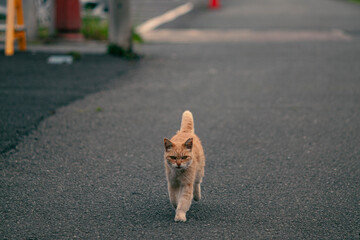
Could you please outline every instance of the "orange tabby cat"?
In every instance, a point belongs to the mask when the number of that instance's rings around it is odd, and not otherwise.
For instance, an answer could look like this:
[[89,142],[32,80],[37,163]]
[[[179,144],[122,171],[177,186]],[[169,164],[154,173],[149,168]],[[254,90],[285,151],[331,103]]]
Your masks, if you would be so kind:
[[204,176],[205,156],[200,140],[194,132],[194,125],[192,113],[189,111],[185,111],[182,116],[181,129],[169,140],[164,137],[165,155],[164,153],[166,175],[168,184],[168,189],[170,201],[173,206],[176,210],[175,221],[179,221],[186,222],[186,212],[189,210],[193,197],[195,201],[199,201],[201,197],[201,192],[200,185]]

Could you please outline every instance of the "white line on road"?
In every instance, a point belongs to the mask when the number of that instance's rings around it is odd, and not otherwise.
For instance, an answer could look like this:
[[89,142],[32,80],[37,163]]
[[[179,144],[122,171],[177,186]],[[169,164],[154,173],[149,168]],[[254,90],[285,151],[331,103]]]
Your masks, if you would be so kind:
[[154,42],[185,43],[195,43],[218,42],[288,42],[311,41],[347,41],[353,39],[348,35],[341,30],[337,29],[333,29],[325,31],[311,30],[262,30],[264,31],[245,29],[230,29],[226,30],[214,29],[159,29],[143,34],[145,41]]
[[144,34],[153,30],[159,26],[163,24],[171,21],[191,11],[194,7],[193,3],[189,2],[187,3],[182,5],[159,16],[151,19],[138,26],[136,29],[139,34]]

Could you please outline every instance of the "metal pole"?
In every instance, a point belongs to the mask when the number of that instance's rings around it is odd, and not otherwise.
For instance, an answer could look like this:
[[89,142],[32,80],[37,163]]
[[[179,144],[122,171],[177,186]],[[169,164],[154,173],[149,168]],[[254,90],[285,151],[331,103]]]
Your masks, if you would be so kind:
[[49,34],[51,37],[55,35],[56,31],[55,30],[55,23],[56,25],[55,16],[55,0],[48,0],[49,4],[49,27],[48,25]]
[[109,0],[109,40],[110,44],[116,45],[126,51],[132,51],[132,33],[131,26],[132,28],[131,17],[131,13],[130,0]]
[[15,37],[14,33],[15,25],[15,0],[8,0],[7,3],[7,7],[6,26],[6,32],[5,51],[5,55],[8,56],[12,56],[14,53],[14,41]]
[[25,20],[26,32],[27,39],[31,41],[36,39],[38,35],[38,29],[37,14],[35,4],[36,3],[32,0],[25,0],[21,2],[23,2],[24,16]]

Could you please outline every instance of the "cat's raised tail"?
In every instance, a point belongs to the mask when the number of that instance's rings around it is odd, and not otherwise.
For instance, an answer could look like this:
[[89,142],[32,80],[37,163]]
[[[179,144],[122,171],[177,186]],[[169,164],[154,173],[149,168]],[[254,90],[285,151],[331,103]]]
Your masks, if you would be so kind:
[[183,113],[182,118],[180,132],[185,132],[194,133],[194,125],[193,116],[191,112],[187,110]]

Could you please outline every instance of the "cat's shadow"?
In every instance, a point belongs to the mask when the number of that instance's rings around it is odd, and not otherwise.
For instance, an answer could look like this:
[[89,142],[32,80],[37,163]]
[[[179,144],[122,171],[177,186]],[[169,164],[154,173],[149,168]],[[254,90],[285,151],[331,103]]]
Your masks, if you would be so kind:
[[[163,222],[173,222],[175,215],[175,210],[169,203],[168,199],[167,199],[160,202],[154,203],[153,207],[150,207],[145,210],[145,214],[141,216],[146,220],[149,220],[149,216],[152,216],[152,221]],[[202,200],[198,202],[193,201],[189,211],[187,213],[187,222],[191,222],[196,221],[205,222],[209,220],[214,218],[214,216],[219,213],[213,209],[219,209],[218,206],[212,206],[207,202]]]
[[187,214],[187,217],[189,221],[193,220],[198,221],[206,221],[210,219],[213,219],[216,214],[217,213],[213,210],[216,209],[217,209],[217,207],[209,205],[209,203],[205,201],[201,201],[197,202],[193,202],[191,207]]

